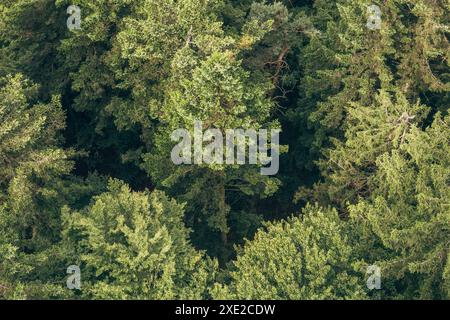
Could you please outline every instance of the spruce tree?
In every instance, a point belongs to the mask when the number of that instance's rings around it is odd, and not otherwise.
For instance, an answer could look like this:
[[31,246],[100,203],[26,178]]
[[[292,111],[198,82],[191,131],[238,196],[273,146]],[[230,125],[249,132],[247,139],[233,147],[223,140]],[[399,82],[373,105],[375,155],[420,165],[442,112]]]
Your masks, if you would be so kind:
[[376,180],[376,188],[368,199],[350,207],[351,217],[358,231],[356,239],[362,255],[369,262],[378,264],[382,269],[383,279],[391,285],[386,287],[386,296],[411,299],[448,299],[450,283],[448,278],[450,226],[450,213],[448,201],[450,194],[449,180],[450,176],[449,139],[450,135],[449,116],[443,117],[439,113],[430,127],[423,131],[415,125],[404,137],[405,142],[400,148],[389,153],[385,153],[376,160],[378,169],[373,179]]

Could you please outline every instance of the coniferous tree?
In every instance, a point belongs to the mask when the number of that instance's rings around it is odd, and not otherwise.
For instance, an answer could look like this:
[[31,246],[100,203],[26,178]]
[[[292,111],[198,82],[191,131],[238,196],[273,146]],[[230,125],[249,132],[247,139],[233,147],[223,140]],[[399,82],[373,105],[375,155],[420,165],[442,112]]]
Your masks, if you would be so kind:
[[290,218],[289,220],[267,225],[267,231],[260,230],[255,236],[254,240],[247,242],[240,252],[230,271],[230,284],[225,286],[218,286],[213,290],[215,298],[238,299],[363,299],[365,295],[364,280],[353,265],[356,261],[353,251],[345,234],[345,226],[339,218],[336,210],[322,208],[309,205],[304,209],[301,217]]
[[189,242],[189,230],[183,224],[184,209],[182,205],[178,204],[159,191],[137,193],[131,192],[128,186],[117,180],[110,180],[107,192],[96,197],[92,205],[78,212],[72,212],[67,208],[63,211],[65,227],[63,232],[65,244],[74,260],[73,264],[79,264],[82,272],[83,298],[106,299],[199,299],[207,297],[207,288],[214,274],[214,263],[205,258],[203,253],[196,251]]
[[449,139],[450,135],[449,116],[443,118],[438,114],[430,127],[424,131],[415,126],[404,137],[405,141],[400,148],[389,153],[385,153],[377,159],[377,172],[374,176],[376,188],[368,199],[350,207],[351,215],[358,229],[357,244],[366,260],[377,263],[382,269],[383,279],[390,281],[392,286],[387,291],[387,295],[404,298],[439,299],[449,299],[449,276],[450,213],[448,201],[450,194],[449,180],[450,176]]
[[[3,0],[0,4],[0,299],[212,299],[450,299],[449,221],[449,37],[449,3],[443,0],[314,0]],[[282,129],[280,167],[277,176],[262,176],[258,165],[236,165],[212,163],[175,165],[170,158],[175,143],[170,136],[177,128],[192,132],[195,120],[203,121],[203,129],[255,129]],[[370,264],[381,267],[381,290],[367,291],[364,274]],[[82,272],[82,290],[66,289],[67,266],[78,265]],[[68,5],[81,7],[81,30],[69,30],[66,25]],[[376,15],[379,7],[379,27],[370,24]],[[301,216],[288,218],[295,212]]]
[[2,294],[8,297],[26,297],[34,294],[27,292],[27,286],[33,286],[31,282],[36,281],[36,295],[53,294],[44,286],[39,288],[39,271],[48,272],[38,265],[46,265],[51,255],[50,248],[59,235],[59,207],[64,201],[58,188],[62,186],[61,176],[68,174],[73,166],[68,159],[70,153],[59,148],[59,132],[64,126],[64,117],[57,95],[48,103],[40,103],[36,100],[37,94],[37,87],[20,75],[0,78],[0,183],[0,248],[0,282],[3,288]]

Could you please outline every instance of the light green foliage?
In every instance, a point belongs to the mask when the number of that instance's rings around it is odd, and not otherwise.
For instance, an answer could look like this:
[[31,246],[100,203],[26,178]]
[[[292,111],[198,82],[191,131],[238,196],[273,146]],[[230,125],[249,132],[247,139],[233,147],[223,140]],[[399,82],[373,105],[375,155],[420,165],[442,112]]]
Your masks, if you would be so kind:
[[146,192],[141,193],[131,192],[127,186],[116,179],[109,182],[108,192],[94,198],[93,204],[80,212],[71,212],[67,207],[64,211],[64,239],[67,246],[73,249],[72,256],[81,266],[83,279],[82,297],[101,299],[200,299],[205,297],[206,287],[211,276],[214,264],[204,259],[203,253],[196,251],[188,241],[189,231],[183,224],[183,206],[168,198],[161,192],[155,191],[150,194]]
[[[346,206],[348,202],[354,203],[359,196],[366,197],[377,187],[379,181],[373,181],[374,175],[378,168],[376,163],[378,158],[386,152],[400,148],[405,142],[405,138],[415,123],[420,123],[427,115],[429,108],[418,103],[412,106],[400,92],[395,97],[382,90],[375,97],[374,103],[367,107],[358,103],[351,103],[347,110],[347,116],[348,128],[345,133],[345,141],[333,139],[334,147],[327,151],[327,158],[318,162],[326,177],[327,182],[316,185],[314,195],[322,201],[333,203],[337,206]],[[296,195],[300,198],[305,194],[304,190]]]
[[230,273],[231,283],[226,286],[216,286],[213,291],[216,298],[237,299],[361,299],[365,297],[364,286],[364,279],[352,268],[353,258],[352,249],[344,232],[345,228],[339,218],[336,210],[324,209],[317,206],[307,206],[303,211],[303,215],[283,222],[269,224],[266,231],[260,230],[252,241],[248,241],[239,253]]
[[[351,215],[356,224],[362,229],[358,244],[369,259],[374,260],[382,267],[384,280],[393,279],[406,286],[404,298],[446,299],[450,298],[448,272],[450,240],[450,143],[450,128],[449,117],[443,118],[438,114],[432,125],[425,132],[414,126],[405,137],[405,142],[400,149],[382,155],[377,159],[378,172],[374,177],[377,187],[368,200],[362,201],[350,208]],[[380,248],[373,251],[374,245]]]
[[302,189],[296,197],[300,200],[313,200],[333,204],[338,207],[344,207],[347,201],[354,202],[356,196],[367,196],[371,190],[367,180],[373,174],[376,157],[391,148],[396,148],[403,139],[397,135],[408,132],[401,128],[412,123],[422,123],[426,118],[426,111],[432,114],[448,109],[448,43],[442,33],[446,29],[443,3],[434,3],[427,1],[391,1],[379,6],[382,10],[382,30],[369,30],[366,26],[367,18],[367,1],[337,1],[335,9],[318,2],[318,8],[325,12],[332,11],[340,17],[337,22],[328,22],[325,35],[312,39],[305,49],[306,82],[301,87],[305,97],[298,109],[303,118],[308,117],[308,126],[318,126],[312,141],[301,140],[314,150],[318,147],[325,158],[317,162],[326,182],[317,184],[311,193]]
[[[448,3],[428,1],[406,1],[370,2],[363,0],[352,1],[315,1],[313,20],[319,31],[313,35],[299,56],[299,61],[303,67],[304,76],[300,82],[300,97],[297,110],[290,115],[297,126],[299,134],[295,142],[304,159],[300,164],[311,170],[314,161],[330,147],[330,142],[334,137],[343,141],[345,132],[351,125],[346,118],[355,103],[368,107],[374,105],[380,90],[397,95],[401,93],[413,106],[424,98],[431,103],[433,112],[448,110],[448,70],[450,63],[448,58],[449,44],[444,34],[448,27]],[[366,26],[368,17],[367,8],[369,4],[379,5],[382,15],[381,30],[369,30]]]
[[52,145],[58,142],[57,132],[64,127],[64,116],[59,102],[59,98],[55,96],[50,103],[46,104],[36,102],[37,92],[37,87],[20,75],[15,76],[9,76],[0,79],[0,133],[1,141],[0,146],[1,164],[0,175],[2,183],[9,181],[13,176],[18,167],[28,161],[36,160],[45,157],[39,153],[51,152]]
[[57,255],[51,248],[59,233],[59,209],[64,200],[64,192],[68,185],[59,178],[71,171],[72,165],[68,158],[70,153],[59,148],[59,132],[64,126],[64,116],[57,95],[48,103],[40,103],[36,100],[38,88],[20,75],[0,78],[0,180],[0,262],[0,284],[2,288],[1,295],[8,298],[47,297],[63,296],[57,286],[46,284],[46,276],[56,261],[51,259],[52,255]]
[[[149,103],[151,110],[155,109],[155,117],[159,122],[154,139],[155,149],[143,155],[142,168],[158,181],[158,186],[165,187],[179,199],[188,203],[187,211],[192,225],[199,238],[196,243],[209,243],[205,239],[215,237],[215,240],[206,246],[210,253],[219,255],[223,262],[227,260],[231,249],[227,239],[230,232],[228,220],[230,215],[237,211],[231,204],[239,197],[248,196],[263,198],[273,195],[280,184],[279,179],[261,176],[257,166],[243,168],[230,165],[176,166],[167,160],[175,143],[171,141],[170,136],[174,129],[184,128],[192,131],[195,119],[203,121],[204,129],[217,128],[224,133],[226,129],[241,128],[249,129],[278,128],[280,124],[270,118],[275,104],[266,96],[273,88],[273,84],[258,75],[245,69],[245,62],[241,57],[249,47],[263,37],[270,29],[270,18],[262,20],[268,27],[256,34],[254,28],[244,27],[243,35],[226,35],[217,19],[209,14],[211,8],[201,8],[204,12],[202,22],[207,18],[213,20],[202,30],[196,28],[196,24],[192,23],[184,39],[173,56],[170,67],[170,76],[164,83],[164,98],[158,105],[156,100]],[[248,210],[246,214],[255,214],[254,210]],[[224,247],[217,251],[218,246]],[[203,191],[209,189],[208,194]]]
[[0,134],[1,138],[0,147],[0,157],[1,165],[0,174],[1,180],[0,199],[7,204],[6,210],[10,211],[3,222],[10,228],[21,234],[22,246],[29,242],[30,247],[38,248],[56,235],[57,208],[55,204],[59,201],[57,187],[59,176],[66,174],[71,170],[71,163],[67,160],[68,154],[57,146],[59,139],[58,133],[64,126],[64,115],[59,104],[58,97],[54,97],[50,103],[45,104],[34,101],[38,89],[20,75],[6,77],[0,80]]

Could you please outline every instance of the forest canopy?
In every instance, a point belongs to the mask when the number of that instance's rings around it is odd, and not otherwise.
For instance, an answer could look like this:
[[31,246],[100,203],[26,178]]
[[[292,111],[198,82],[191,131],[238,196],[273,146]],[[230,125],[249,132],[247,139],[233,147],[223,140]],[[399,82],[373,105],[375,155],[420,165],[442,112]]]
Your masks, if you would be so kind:
[[450,299],[450,0],[276,0],[2,0],[0,4],[0,299]]

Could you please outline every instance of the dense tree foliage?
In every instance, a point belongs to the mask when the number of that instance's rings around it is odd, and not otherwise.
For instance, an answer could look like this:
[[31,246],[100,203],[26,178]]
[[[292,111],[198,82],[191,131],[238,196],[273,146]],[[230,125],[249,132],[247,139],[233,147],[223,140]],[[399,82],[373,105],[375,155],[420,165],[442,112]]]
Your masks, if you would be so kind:
[[[3,0],[0,4],[0,299],[450,299],[450,45],[450,4],[448,0],[314,0],[182,0]],[[223,134],[227,129],[280,130],[280,163],[277,175],[261,175],[261,164],[197,163],[178,165],[171,160],[174,130],[185,129],[194,135],[194,121],[202,121],[203,127]],[[70,4],[81,9],[81,29],[69,30],[66,23]],[[81,287],[72,291],[67,285],[68,266],[77,266],[81,273]],[[369,289],[367,267],[376,265],[381,271],[381,288]],[[372,28],[375,11],[368,10],[370,4],[379,7],[380,27]]]
[[359,279],[352,250],[336,210],[322,209],[320,207],[308,205],[303,211],[302,218],[292,218],[284,222],[267,225],[267,231],[258,231],[253,240],[246,243],[230,270],[231,283],[226,287],[217,287],[216,297],[220,298],[245,299],[350,299],[363,298],[365,294],[362,284]]
[[86,266],[86,272],[83,273],[84,295],[91,298],[107,298],[124,299],[128,298],[149,299],[167,299],[180,298],[202,299],[206,293],[208,279],[213,274],[214,266],[188,243],[189,233],[183,223],[183,206],[168,198],[162,192],[156,191],[152,193],[133,193],[121,181],[110,181],[108,192],[94,198],[94,203],[82,212],[72,212],[66,207],[63,212],[65,222],[64,235],[64,242],[72,257],[79,257],[76,262]]

